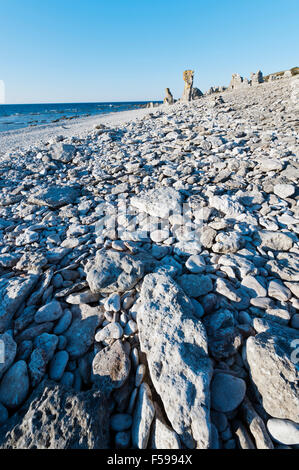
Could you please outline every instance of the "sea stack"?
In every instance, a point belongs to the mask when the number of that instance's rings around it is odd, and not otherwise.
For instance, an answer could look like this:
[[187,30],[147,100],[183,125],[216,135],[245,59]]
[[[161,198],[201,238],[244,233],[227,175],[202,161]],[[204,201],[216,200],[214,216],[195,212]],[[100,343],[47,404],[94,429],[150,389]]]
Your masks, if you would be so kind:
[[191,101],[192,97],[192,93],[194,76],[194,71],[190,70],[186,70],[183,74],[183,78],[185,83],[184,92],[183,91],[182,101],[187,101],[187,102]]
[[164,99],[164,104],[170,104],[168,105],[174,104],[174,99],[172,93],[171,93],[169,88],[166,88],[166,95]]

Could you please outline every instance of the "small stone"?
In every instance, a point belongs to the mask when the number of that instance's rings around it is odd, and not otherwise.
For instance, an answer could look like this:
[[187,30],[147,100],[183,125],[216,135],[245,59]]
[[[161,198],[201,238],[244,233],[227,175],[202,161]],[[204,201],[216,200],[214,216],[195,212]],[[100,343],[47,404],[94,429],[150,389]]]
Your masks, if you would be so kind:
[[155,414],[155,408],[152,401],[150,388],[145,382],[140,386],[134,415],[133,419],[132,430],[132,439],[133,447],[137,449],[146,449],[149,439],[150,435],[151,427]]
[[282,198],[283,199],[290,197],[294,195],[296,190],[295,186],[294,186],[290,184],[278,184],[274,186],[274,192],[277,196]]
[[150,235],[151,239],[154,243],[161,243],[169,238],[170,234],[168,230],[154,230],[156,231],[152,231]]
[[67,388],[72,388],[74,383],[75,377],[73,373],[69,371],[63,373],[60,383],[66,387]]
[[121,308],[121,299],[119,294],[115,293],[114,293],[110,295],[105,302],[105,309],[110,312],[119,312]]
[[28,365],[28,368],[32,387],[35,387],[40,383],[46,372],[46,368],[47,362],[45,358],[45,354],[43,350],[38,349],[34,349],[31,355],[30,361]]
[[299,329],[299,314],[295,314],[292,316],[291,323],[291,327],[295,329]]
[[101,390],[109,392],[114,389],[120,388],[126,381],[130,373],[131,363],[126,350],[122,342],[118,340],[111,347],[107,347],[97,353],[93,360],[92,367],[92,382],[96,384]]
[[178,277],[178,282],[188,296],[195,298],[203,295],[207,294],[213,290],[213,284],[209,276],[204,275],[188,274],[183,274],[179,279]]
[[10,367],[3,377],[0,386],[0,402],[5,406],[12,409],[18,408],[25,400],[27,396],[29,389],[29,380],[27,366],[24,361],[18,361]]
[[138,329],[137,324],[134,320],[129,320],[125,327],[124,332],[125,335],[128,336],[129,336],[136,333]]
[[6,420],[7,422],[7,420],[9,416],[7,409],[0,403],[0,427]]
[[268,295],[273,298],[282,301],[288,301],[291,297],[292,296],[291,292],[283,283],[278,280],[273,280],[269,282],[268,291]]
[[115,436],[115,445],[116,449],[128,449],[130,445],[131,435],[131,433],[129,432],[117,432]]
[[299,424],[289,420],[270,418],[267,423],[267,427],[272,437],[276,442],[287,445],[299,445]]
[[284,251],[288,251],[292,248],[293,244],[293,239],[285,233],[272,231],[260,230],[257,235],[257,242],[261,248],[265,250]]
[[192,274],[196,274],[204,272],[206,268],[206,264],[203,256],[199,255],[191,255],[186,262],[186,267]]
[[144,364],[140,364],[137,368],[135,376],[135,387],[139,387],[143,381],[146,372],[146,368]]
[[112,430],[118,432],[125,431],[131,428],[132,424],[132,419],[131,415],[127,414],[116,414],[111,416],[110,422],[110,426]]
[[246,384],[243,379],[226,374],[222,373],[217,373],[214,377],[212,381],[211,388],[211,405],[216,411],[225,412],[230,412],[236,409],[240,405],[244,398],[246,390]]
[[201,304],[196,300],[193,298],[192,297],[191,301],[194,308],[194,312],[196,317],[199,318],[201,318],[204,314],[205,313],[203,308]]
[[66,302],[73,305],[86,304],[98,302],[99,298],[100,298],[99,294],[95,294],[93,293],[89,290],[79,293],[70,294],[66,299]]
[[85,304],[76,307],[76,318],[72,321],[71,325],[64,334],[67,340],[67,345],[66,349],[72,359],[76,359],[82,356],[87,352],[94,342],[95,332],[97,328],[101,325],[104,319],[104,315],[100,309],[96,307],[91,307]]
[[55,300],[54,300],[40,308],[37,312],[35,316],[35,322],[38,323],[42,323],[54,321],[58,320],[63,314],[63,311],[59,302]]
[[50,363],[49,368],[49,378],[56,381],[59,381],[62,377],[69,359],[69,355],[67,351],[63,350],[62,351],[58,351],[54,356]]
[[132,206],[154,217],[159,217],[165,219],[169,217],[172,212],[176,214],[181,212],[181,204],[182,198],[179,192],[172,188],[155,188],[155,189],[142,193],[137,196],[132,198],[131,201]]
[[38,190],[28,198],[28,202],[32,204],[36,204],[42,206],[48,206],[54,209],[62,207],[66,205],[71,204],[76,200],[80,193],[77,188],[70,186],[47,186],[47,188]]
[[92,292],[94,293],[109,294],[117,292],[125,292],[133,288],[144,275],[144,266],[142,262],[130,255],[121,252],[101,250],[97,252],[95,260],[89,262],[85,267],[87,275],[87,281]]

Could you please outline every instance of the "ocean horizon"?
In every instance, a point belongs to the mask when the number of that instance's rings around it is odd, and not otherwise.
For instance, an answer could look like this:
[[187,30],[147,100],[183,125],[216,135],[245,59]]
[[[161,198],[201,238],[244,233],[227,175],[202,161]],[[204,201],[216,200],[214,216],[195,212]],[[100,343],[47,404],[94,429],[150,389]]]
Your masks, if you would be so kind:
[[[49,103],[27,104],[8,104],[0,105],[0,132],[22,129],[28,127],[33,127],[55,123],[65,120],[71,120],[77,118],[106,114],[137,109],[144,107],[151,101],[130,101],[128,102],[98,102],[76,103]],[[154,101],[158,103],[160,101]]]

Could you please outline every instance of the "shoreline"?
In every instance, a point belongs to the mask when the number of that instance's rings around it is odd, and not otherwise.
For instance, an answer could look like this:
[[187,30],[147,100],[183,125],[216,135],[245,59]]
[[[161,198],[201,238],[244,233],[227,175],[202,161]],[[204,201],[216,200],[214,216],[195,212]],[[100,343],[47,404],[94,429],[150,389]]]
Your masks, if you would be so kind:
[[96,116],[82,117],[71,120],[67,120],[57,123],[53,123],[3,132],[0,133],[0,156],[6,153],[10,153],[29,150],[33,147],[38,146],[59,135],[66,137],[80,137],[84,138],[88,133],[92,131],[97,124],[119,125],[126,122],[130,122],[143,117],[152,112],[154,108],[143,108],[134,110],[114,112],[107,114],[101,114]]

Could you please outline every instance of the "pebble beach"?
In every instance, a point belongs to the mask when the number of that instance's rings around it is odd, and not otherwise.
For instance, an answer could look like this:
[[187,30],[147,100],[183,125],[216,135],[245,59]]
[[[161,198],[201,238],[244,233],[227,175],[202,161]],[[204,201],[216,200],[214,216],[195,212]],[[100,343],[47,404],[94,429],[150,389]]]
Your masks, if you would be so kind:
[[299,445],[299,162],[298,75],[204,95],[192,101],[86,118],[0,133],[0,354],[0,449],[274,449],[297,449]]

